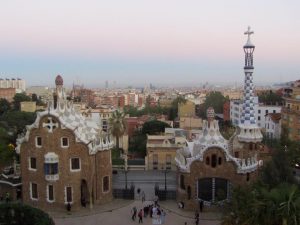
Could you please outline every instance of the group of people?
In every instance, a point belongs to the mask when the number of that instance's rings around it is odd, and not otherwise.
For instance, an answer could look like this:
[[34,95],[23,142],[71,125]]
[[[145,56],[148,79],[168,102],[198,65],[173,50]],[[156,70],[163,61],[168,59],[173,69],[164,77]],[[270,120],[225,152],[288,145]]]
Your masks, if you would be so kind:
[[[150,204],[146,205],[138,211],[135,205],[132,209],[132,220],[135,221],[138,216],[138,221],[139,223],[143,223],[143,218],[147,218],[149,214],[150,219],[151,217],[152,219],[152,224],[164,224],[166,215],[166,212],[162,209],[158,203],[158,198],[156,195],[153,202],[153,204]],[[142,203],[144,203],[145,199],[145,195],[143,191],[142,193]]]

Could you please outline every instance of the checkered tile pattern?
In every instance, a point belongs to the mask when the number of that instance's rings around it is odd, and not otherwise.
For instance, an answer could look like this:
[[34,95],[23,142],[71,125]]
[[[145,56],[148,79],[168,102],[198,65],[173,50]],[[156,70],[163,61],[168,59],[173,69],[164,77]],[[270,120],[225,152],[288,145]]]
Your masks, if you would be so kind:
[[241,119],[241,123],[245,125],[247,125],[256,124],[254,107],[253,91],[254,93],[253,86],[253,79],[252,72],[246,72],[245,75],[244,90],[243,109]]

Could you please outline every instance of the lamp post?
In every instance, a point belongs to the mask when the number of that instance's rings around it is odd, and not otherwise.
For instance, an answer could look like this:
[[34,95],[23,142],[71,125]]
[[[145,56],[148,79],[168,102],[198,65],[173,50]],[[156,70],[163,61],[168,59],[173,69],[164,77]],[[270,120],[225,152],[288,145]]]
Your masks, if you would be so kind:
[[125,155],[125,169],[124,167],[125,171],[125,188],[127,191],[127,175],[128,169],[127,171],[128,167],[127,161],[128,163],[127,159],[128,160],[127,152]]

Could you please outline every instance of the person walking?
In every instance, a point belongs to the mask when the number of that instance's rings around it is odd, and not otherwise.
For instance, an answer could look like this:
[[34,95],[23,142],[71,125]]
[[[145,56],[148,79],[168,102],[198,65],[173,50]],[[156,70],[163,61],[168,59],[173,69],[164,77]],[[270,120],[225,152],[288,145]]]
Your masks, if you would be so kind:
[[139,219],[139,223],[143,223],[143,209],[140,209],[139,213],[138,214]]
[[141,194],[142,196],[142,204],[145,200],[145,192],[143,190]]
[[197,212],[195,212],[195,225],[199,225],[199,213]]
[[135,221],[137,212],[137,210],[135,206],[132,208],[132,220]]
[[166,213],[162,208],[161,213],[161,224],[164,224],[165,222]]

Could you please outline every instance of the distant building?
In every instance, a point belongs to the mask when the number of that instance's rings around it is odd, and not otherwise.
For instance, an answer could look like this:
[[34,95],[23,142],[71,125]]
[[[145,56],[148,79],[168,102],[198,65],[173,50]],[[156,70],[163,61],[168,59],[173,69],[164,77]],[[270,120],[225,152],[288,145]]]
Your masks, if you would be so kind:
[[183,129],[187,131],[187,139],[193,139],[193,134],[198,130],[202,130],[203,122],[204,121],[200,118],[196,116],[192,117],[180,117],[179,120],[179,128]]
[[181,129],[166,128],[165,134],[161,135],[147,135],[147,154],[145,158],[146,166],[146,170],[176,170],[175,159],[176,151],[184,145],[186,140],[185,132]]
[[21,111],[26,112],[35,112],[37,109],[36,102],[28,101],[24,102],[22,102],[20,103],[21,109]]
[[296,141],[300,141],[300,80],[296,80],[298,81],[293,82],[291,86],[291,87],[285,89],[284,100],[285,103],[282,109],[282,126],[287,129],[286,130],[288,136],[290,140]]
[[3,88],[14,88],[16,91],[16,93],[20,93],[25,92],[26,89],[25,80],[23,80],[19,78],[15,79],[16,78],[8,79],[4,79],[0,78],[0,89]]
[[265,127],[265,132],[267,137],[271,139],[280,139],[281,133],[281,113],[269,113],[266,117],[265,122],[266,120]]
[[226,121],[230,121],[230,101],[226,101],[223,106],[223,119],[224,123]]
[[195,105],[195,103],[191,101],[188,100],[184,103],[179,103],[178,106],[178,116],[179,118],[184,117],[194,117],[195,115],[196,110]]
[[[258,97],[256,96],[254,97],[253,98],[253,109],[255,112],[255,118],[259,127],[263,129],[265,128],[265,116],[270,113],[281,113],[281,106],[271,105],[267,105],[259,104],[258,101]],[[231,100],[230,103],[230,121],[231,119],[233,125],[237,127],[241,119],[243,107],[242,100]]]
[[14,97],[16,93],[16,89],[14,88],[0,88],[0,98],[6,99],[8,102],[12,102]]

